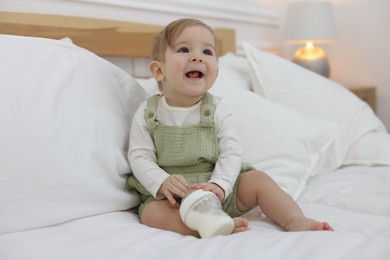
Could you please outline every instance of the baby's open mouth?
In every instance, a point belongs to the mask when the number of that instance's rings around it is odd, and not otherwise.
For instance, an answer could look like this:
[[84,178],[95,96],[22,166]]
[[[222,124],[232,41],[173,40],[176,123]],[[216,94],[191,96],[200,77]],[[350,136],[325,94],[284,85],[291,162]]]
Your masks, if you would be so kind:
[[191,78],[200,78],[204,77],[204,74],[202,72],[198,71],[191,71],[186,73],[186,77]]

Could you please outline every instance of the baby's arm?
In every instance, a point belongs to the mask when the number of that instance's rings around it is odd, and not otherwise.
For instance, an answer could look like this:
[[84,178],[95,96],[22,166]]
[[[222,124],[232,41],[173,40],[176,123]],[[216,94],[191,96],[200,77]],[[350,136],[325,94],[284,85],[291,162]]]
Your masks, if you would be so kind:
[[134,117],[130,131],[129,149],[128,156],[132,172],[134,175],[141,183],[155,198],[159,199],[164,197],[164,195],[158,193],[159,190],[164,181],[169,177],[169,174],[164,171],[157,165],[156,160],[155,149],[153,141],[148,131],[144,117],[144,110],[147,104],[143,103],[139,108],[134,116]]
[[225,102],[219,98],[215,99],[216,110],[214,119],[217,132],[219,151],[219,156],[214,169],[213,173],[209,182],[216,184],[224,191],[224,196],[225,198],[230,195],[239,174],[242,162],[241,153],[242,155],[242,150],[235,124],[235,119],[233,114]]

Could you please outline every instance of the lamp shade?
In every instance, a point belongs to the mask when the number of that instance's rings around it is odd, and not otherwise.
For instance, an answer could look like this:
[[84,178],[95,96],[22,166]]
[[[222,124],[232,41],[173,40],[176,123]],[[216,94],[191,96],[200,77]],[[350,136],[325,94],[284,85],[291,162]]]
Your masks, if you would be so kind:
[[316,43],[329,43],[335,41],[336,37],[335,27],[332,6],[330,2],[297,2],[289,4],[285,19],[285,24],[283,32],[283,37],[286,44],[300,44],[309,41]]

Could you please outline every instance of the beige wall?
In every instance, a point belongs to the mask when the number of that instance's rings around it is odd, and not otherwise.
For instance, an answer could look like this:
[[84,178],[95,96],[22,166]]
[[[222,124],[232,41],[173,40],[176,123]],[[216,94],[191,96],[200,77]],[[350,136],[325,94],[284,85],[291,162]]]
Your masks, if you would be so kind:
[[339,38],[336,44],[330,48],[329,53],[333,71],[332,76],[335,80],[348,85],[375,85],[377,88],[377,113],[390,131],[390,35],[389,31],[390,21],[390,1],[386,0],[345,0],[335,4],[335,16]]

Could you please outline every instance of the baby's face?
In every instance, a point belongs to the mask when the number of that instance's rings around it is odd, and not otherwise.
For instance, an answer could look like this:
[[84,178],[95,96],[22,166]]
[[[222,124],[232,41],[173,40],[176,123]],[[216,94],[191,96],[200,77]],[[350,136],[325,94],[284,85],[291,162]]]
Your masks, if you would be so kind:
[[206,28],[200,25],[196,25],[184,29],[175,41],[172,48],[168,48],[165,53],[165,61],[161,63],[161,67],[163,76],[160,81],[162,84],[163,91],[168,103],[173,106],[191,106],[198,102],[205,92],[209,90],[217,78],[218,72],[217,56],[215,46],[215,40],[213,34]]

